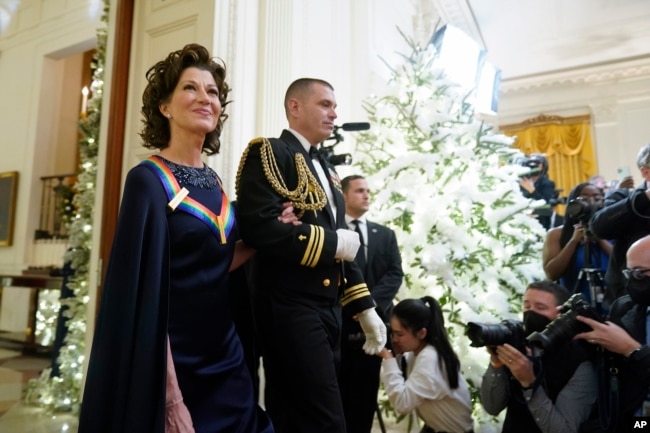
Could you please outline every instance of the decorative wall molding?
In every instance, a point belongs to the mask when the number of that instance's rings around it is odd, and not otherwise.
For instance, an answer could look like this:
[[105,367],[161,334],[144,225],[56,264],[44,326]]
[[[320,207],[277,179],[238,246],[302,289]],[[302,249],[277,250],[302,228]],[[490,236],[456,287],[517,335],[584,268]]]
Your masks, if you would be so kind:
[[[147,34],[152,38],[159,37],[166,34],[175,32],[181,29],[189,28],[193,27],[197,25],[198,17],[198,13],[196,14],[190,15],[178,20],[179,21],[169,22],[165,23],[158,26],[147,29]],[[181,46],[176,49],[182,48]]]
[[[58,38],[70,38],[71,34],[83,32],[94,23],[95,28],[99,26],[102,9],[97,7],[92,0],[78,0],[66,2],[62,0],[52,0],[39,4],[32,2],[19,2],[11,8],[6,5],[0,5],[0,52],[27,44],[35,40],[45,40],[50,42]],[[89,32],[93,40],[95,36],[93,32]]]
[[627,80],[650,77],[650,57],[643,58],[609,64],[557,72],[536,76],[505,80],[501,84],[501,93],[504,94],[520,92],[524,92],[537,89],[566,86],[585,85],[595,85],[620,80]]
[[506,131],[523,129],[532,126],[555,124],[565,124],[590,123],[591,119],[591,115],[582,115],[565,117],[557,115],[548,115],[543,113],[525,120],[517,124],[501,125],[499,130]]

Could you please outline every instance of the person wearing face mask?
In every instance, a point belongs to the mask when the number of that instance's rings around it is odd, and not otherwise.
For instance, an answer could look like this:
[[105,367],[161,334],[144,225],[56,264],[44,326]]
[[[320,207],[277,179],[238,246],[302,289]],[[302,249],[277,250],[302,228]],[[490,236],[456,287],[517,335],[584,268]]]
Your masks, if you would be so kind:
[[[581,342],[569,341],[538,356],[532,356],[528,348],[515,348],[510,343],[488,348],[491,358],[480,387],[480,397],[482,405],[489,414],[496,415],[507,409],[502,432],[539,432],[550,433],[577,432],[580,425],[588,419],[596,399],[597,382],[594,368],[587,351]],[[529,283],[523,297],[523,324],[526,335],[541,331],[559,315],[559,308],[569,297],[568,289],[549,280]]]
[[623,272],[627,281],[625,288],[627,294],[620,297],[612,305],[608,320],[602,323],[577,315],[578,320],[590,326],[593,330],[576,335],[575,339],[581,339],[600,346],[609,352],[615,354],[613,361],[617,364],[619,373],[619,392],[618,421],[613,431],[628,431],[633,427],[636,417],[650,417],[650,349],[648,345],[650,334],[650,268],[650,235],[638,240],[631,245],[626,254],[627,267]]

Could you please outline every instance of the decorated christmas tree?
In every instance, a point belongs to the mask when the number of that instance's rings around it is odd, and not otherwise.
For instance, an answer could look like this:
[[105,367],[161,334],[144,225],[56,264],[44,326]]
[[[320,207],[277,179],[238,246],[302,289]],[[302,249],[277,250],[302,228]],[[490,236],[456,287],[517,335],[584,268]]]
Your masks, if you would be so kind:
[[69,237],[69,248],[64,258],[72,272],[67,281],[67,286],[73,295],[61,300],[61,315],[66,331],[54,367],[45,369],[37,379],[32,379],[28,385],[25,397],[26,404],[36,405],[53,412],[77,412],[80,404],[86,331],[86,321],[88,297],[88,286],[97,172],[97,165],[103,84],[109,2],[105,0],[102,20],[103,26],[97,30],[97,45],[92,65],[93,73],[91,88],[92,96],[88,102],[88,112],[79,122],[81,137],[79,142],[80,160],[78,179],[74,186],[75,193],[73,201],[74,215],[66,226]]
[[530,214],[531,207],[539,205],[523,197],[517,182],[523,168],[506,163],[515,152],[511,146],[512,138],[494,132],[494,128],[476,118],[469,91],[454,83],[446,74],[435,47],[431,44],[423,47],[405,37],[412,52],[401,56],[401,64],[389,65],[391,76],[384,95],[371,97],[364,103],[372,128],[358,136],[355,154],[357,170],[366,175],[373,195],[372,218],[395,229],[402,256],[405,280],[396,300],[431,295],[440,302],[444,310],[447,328],[454,347],[461,360],[463,375],[468,380],[472,393],[477,431],[495,431],[500,421],[485,414],[478,398],[478,389],[489,358],[485,348],[473,348],[465,334],[467,322],[496,323],[506,319],[521,319],[522,294],[528,282],[543,278],[541,259],[544,229]]

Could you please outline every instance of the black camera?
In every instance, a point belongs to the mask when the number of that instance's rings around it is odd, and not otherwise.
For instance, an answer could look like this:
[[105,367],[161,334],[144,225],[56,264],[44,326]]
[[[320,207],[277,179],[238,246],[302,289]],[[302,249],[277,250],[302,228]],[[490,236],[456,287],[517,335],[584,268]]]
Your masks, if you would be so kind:
[[548,163],[546,157],[542,154],[532,154],[527,157],[519,157],[514,159],[513,163],[525,167],[526,167],[530,170],[524,174],[520,175],[520,177],[525,178],[529,178],[538,175],[542,176],[546,174],[548,169]]
[[603,208],[603,201],[592,201],[577,199],[572,199],[566,206],[565,214],[570,218],[577,220],[586,226],[594,213]]
[[334,147],[342,141],[343,141],[343,136],[339,133],[339,129],[346,131],[361,131],[370,129],[370,124],[366,122],[357,122],[353,123],[345,123],[340,126],[334,126],[332,136],[325,140],[335,140],[335,143],[329,146],[325,146],[324,143],[321,143],[320,151],[322,156],[331,164],[335,166],[342,165],[350,165],[352,162],[352,157],[349,153],[339,154],[335,154]]
[[471,342],[470,346],[474,347],[493,346],[508,344],[523,352],[526,343],[525,336],[525,330],[522,322],[514,320],[505,320],[497,324],[485,324],[474,322],[469,322],[467,326],[466,333]]
[[525,354],[525,347],[530,347],[534,353],[546,352],[559,347],[579,333],[589,331],[590,327],[576,319],[577,314],[603,323],[603,320],[596,310],[592,307],[582,294],[573,294],[562,306],[559,316],[545,327],[542,332],[534,332],[527,336],[522,322],[513,320],[505,320],[498,324],[484,324],[473,322],[468,322],[466,334],[471,341],[470,347],[494,346],[509,344]]
[[573,295],[563,304],[558,317],[546,326],[544,330],[540,332],[534,332],[527,337],[527,345],[545,352],[550,351],[554,348],[558,348],[579,333],[590,331],[590,327],[575,318],[579,315],[593,319],[602,323],[603,320],[596,310],[589,303],[582,294],[578,293]]
[[333,146],[329,146],[327,147],[321,147],[319,150],[321,154],[324,158],[326,160],[331,164],[335,166],[342,165],[351,165],[352,161],[352,157],[349,153],[341,154],[335,154],[334,151]]

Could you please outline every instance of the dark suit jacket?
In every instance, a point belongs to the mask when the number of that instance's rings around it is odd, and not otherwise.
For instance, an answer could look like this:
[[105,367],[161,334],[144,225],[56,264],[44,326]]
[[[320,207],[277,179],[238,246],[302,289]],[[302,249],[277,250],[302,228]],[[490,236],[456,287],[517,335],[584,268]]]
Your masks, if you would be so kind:
[[616,299],[611,308],[608,319],[625,329],[630,336],[642,344],[640,352],[635,356],[628,358],[618,355],[613,355],[615,364],[619,372],[619,399],[620,409],[618,424],[618,429],[611,431],[629,431],[634,424],[634,413],[642,404],[647,395],[650,384],[650,347],[643,343],[647,341],[646,330],[646,306],[637,304],[626,294]]
[[[272,298],[289,300],[310,305],[330,305],[340,299],[340,303],[354,314],[373,307],[374,303],[358,267],[352,262],[345,262],[335,258],[338,239],[336,228],[347,228],[345,221],[345,205],[333,166],[328,166],[330,183],[337,209],[337,217],[334,221],[330,205],[315,211],[307,210],[301,218],[302,225],[285,224],[277,220],[282,210],[282,203],[290,200],[275,189],[266,177],[261,153],[262,139],[256,139],[250,143],[241,161],[237,181],[238,221],[241,237],[245,243],[258,251],[254,261],[256,280]],[[300,155],[304,158],[312,174],[319,179],[311,159],[299,141],[291,132],[284,130],[279,138],[269,139],[278,171],[287,190],[292,191],[296,189],[299,179],[295,159]],[[343,291],[339,292],[339,281],[343,282]]]
[[616,190],[606,196],[605,207],[595,213],[591,219],[590,224],[591,231],[599,239],[613,240],[613,247],[605,277],[606,286],[605,301],[608,305],[619,297],[625,294],[626,280],[621,271],[626,267],[626,254],[629,247],[637,240],[650,233],[650,201],[645,194],[646,182],[631,192],[627,190]]
[[403,281],[403,272],[401,264],[401,258],[394,231],[384,226],[367,220],[368,235],[365,279],[373,298],[377,304],[380,315],[388,322],[392,309],[392,302]]

